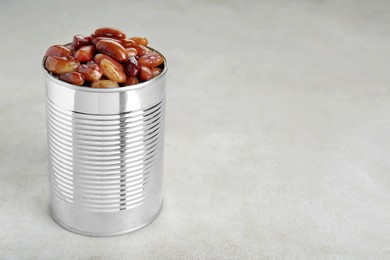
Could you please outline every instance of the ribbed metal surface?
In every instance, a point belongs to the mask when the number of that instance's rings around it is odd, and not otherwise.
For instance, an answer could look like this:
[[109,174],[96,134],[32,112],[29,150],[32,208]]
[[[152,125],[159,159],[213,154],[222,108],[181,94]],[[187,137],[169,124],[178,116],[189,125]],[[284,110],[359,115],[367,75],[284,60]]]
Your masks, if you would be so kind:
[[96,115],[79,113],[65,110],[47,100],[47,110],[50,182],[51,192],[56,198],[88,211],[105,212],[113,212],[133,208],[140,205],[157,192],[161,190],[164,128],[164,101],[146,109],[128,112],[116,115]]

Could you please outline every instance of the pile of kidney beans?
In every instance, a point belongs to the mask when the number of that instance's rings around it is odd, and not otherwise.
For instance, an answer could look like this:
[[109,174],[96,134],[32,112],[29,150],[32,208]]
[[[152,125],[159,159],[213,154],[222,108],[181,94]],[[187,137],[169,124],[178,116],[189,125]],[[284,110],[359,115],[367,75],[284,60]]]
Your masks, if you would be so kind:
[[146,38],[138,37],[127,38],[125,33],[118,29],[108,27],[104,27],[95,30],[90,36],[74,35],[72,44],[51,46],[46,52],[45,57],[45,67],[52,75],[56,76],[61,80],[74,85],[96,88],[113,88],[132,85],[150,80],[160,74],[164,65],[164,59],[160,54],[148,48],[148,41]]

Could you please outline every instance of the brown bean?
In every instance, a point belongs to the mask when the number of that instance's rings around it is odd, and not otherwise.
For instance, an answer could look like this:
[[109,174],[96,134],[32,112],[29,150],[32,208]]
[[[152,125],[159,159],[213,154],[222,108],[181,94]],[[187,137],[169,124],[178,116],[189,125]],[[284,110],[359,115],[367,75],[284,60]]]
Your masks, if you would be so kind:
[[101,77],[103,72],[102,71],[99,65],[96,64],[92,62],[88,62],[90,63],[80,65],[79,69],[78,67],[78,72],[81,73],[84,77],[86,81],[89,81],[93,82],[98,81]]
[[100,64],[103,59],[107,59],[111,61],[113,63],[119,68],[123,71],[124,71],[124,68],[122,64],[115,60],[111,57],[105,54],[101,53],[97,54],[96,54],[94,58],[94,62],[99,65],[100,65]]
[[78,49],[75,53],[75,55],[74,55],[77,60],[81,62],[87,62],[91,60],[92,60],[94,53],[96,49],[94,45],[87,45],[89,46],[84,46]]
[[106,37],[113,38],[122,39],[126,38],[126,34],[120,30],[115,28],[107,27],[104,27],[96,29],[94,33],[96,37]]
[[157,75],[161,74],[162,70],[161,68],[155,67],[153,68],[151,68],[151,73],[152,71],[153,77],[159,76]]
[[45,68],[49,71],[55,74],[61,74],[69,72],[73,72],[77,71],[78,67],[80,66],[80,62],[78,62],[74,57],[68,56],[70,57],[64,57],[50,56],[46,58],[45,64]]
[[139,80],[143,82],[148,80],[154,77],[153,76],[153,75],[151,71],[148,67],[144,66],[139,66],[139,72],[138,76]]
[[127,53],[128,51],[129,56],[137,56],[137,50],[134,48],[126,48]]
[[160,65],[164,62],[163,58],[157,53],[148,53],[140,57],[138,61],[139,65],[143,65],[148,67],[151,68],[156,67]]
[[138,44],[141,45],[146,46],[148,45],[148,41],[147,38],[141,37],[131,37],[133,38],[129,38],[134,41]]
[[128,77],[125,83],[125,86],[128,86],[138,84],[139,82],[137,78],[138,77]]
[[101,40],[96,44],[96,48],[100,51],[110,56],[116,60],[120,62],[124,62],[128,60],[129,56],[126,50],[123,46],[116,42],[111,40]]
[[116,81],[114,82],[122,83],[126,81],[126,74],[119,68],[115,66],[115,64],[110,61],[106,59],[103,59],[100,64],[103,74],[104,75],[111,80]]
[[93,82],[91,85],[92,88],[115,88],[119,87],[118,83],[114,81],[110,80],[98,80],[100,81]]
[[82,74],[77,72],[66,72],[68,73],[61,74],[59,75],[59,79],[63,81],[67,82],[74,85],[79,85],[77,86],[83,85],[84,81],[84,78]]
[[53,56],[64,57],[71,56],[72,54],[71,50],[66,47],[62,45],[54,45],[47,49],[45,56],[47,57],[49,56]]

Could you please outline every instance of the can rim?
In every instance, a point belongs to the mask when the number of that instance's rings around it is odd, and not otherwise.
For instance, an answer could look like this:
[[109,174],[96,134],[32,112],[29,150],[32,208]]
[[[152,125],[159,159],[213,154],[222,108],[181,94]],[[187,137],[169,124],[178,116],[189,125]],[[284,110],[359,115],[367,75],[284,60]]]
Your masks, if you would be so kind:
[[166,73],[168,69],[168,64],[167,60],[164,55],[163,55],[158,51],[148,46],[148,48],[158,53],[163,57],[164,63],[164,68],[162,72],[156,77],[144,82],[136,84],[136,85],[127,86],[116,88],[95,88],[84,86],[79,86],[68,83],[60,80],[56,78],[50,73],[47,71],[44,65],[46,58],[46,56],[43,57],[42,62],[42,67],[44,71],[46,78],[47,78],[64,87],[72,89],[78,91],[92,92],[99,93],[106,93],[119,92],[135,90],[146,87],[161,79]]

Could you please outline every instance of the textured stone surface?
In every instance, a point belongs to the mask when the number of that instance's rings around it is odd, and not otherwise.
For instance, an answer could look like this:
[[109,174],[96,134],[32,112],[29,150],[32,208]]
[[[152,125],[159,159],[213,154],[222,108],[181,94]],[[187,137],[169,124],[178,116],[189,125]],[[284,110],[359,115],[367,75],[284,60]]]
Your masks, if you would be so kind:
[[[0,1],[0,32],[2,36],[0,52],[0,259],[97,259],[254,258],[295,258],[390,259],[390,72],[390,3],[386,1],[206,1],[161,1],[152,4],[144,1],[112,1]],[[130,35],[143,35],[169,59],[168,96],[164,183],[165,205],[161,216],[150,226],[133,234],[109,238],[89,238],[67,232],[54,223],[48,213],[48,191],[44,80],[40,65],[42,56],[48,46],[69,41],[75,33],[87,34],[100,26],[120,27]]]

